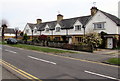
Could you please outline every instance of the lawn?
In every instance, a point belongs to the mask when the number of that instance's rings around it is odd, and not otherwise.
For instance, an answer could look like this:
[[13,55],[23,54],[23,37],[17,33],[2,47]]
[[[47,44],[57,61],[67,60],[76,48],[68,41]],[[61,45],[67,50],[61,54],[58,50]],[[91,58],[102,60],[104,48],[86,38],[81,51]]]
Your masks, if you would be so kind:
[[111,64],[120,65],[120,58],[111,58],[106,61]]
[[56,49],[44,47],[30,45],[20,44],[12,44],[14,45],[10,45],[10,46],[22,48],[31,50],[40,51],[48,53],[78,53],[76,52],[71,51],[67,50],[69,51]]

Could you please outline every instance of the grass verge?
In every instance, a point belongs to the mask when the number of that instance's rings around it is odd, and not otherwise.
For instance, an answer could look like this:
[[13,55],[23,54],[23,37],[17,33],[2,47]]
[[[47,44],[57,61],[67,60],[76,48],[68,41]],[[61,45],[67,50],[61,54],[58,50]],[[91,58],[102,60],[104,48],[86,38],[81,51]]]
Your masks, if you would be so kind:
[[118,65],[120,65],[120,58],[111,58],[107,60],[107,63]]
[[56,49],[50,48],[41,47],[37,46],[30,45],[20,44],[12,44],[14,45],[10,45],[10,46],[22,48],[31,50],[40,51],[48,53],[77,53],[75,52],[69,51]]

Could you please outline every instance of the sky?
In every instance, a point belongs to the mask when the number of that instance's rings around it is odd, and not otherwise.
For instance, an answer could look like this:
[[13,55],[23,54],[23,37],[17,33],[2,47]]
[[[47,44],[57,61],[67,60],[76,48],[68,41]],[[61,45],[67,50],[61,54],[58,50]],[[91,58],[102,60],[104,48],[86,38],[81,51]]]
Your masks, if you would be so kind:
[[[65,18],[63,19],[76,17],[90,15],[90,9],[92,6],[96,6],[99,9],[108,13],[112,14],[116,16],[118,16],[118,3],[120,0],[0,0],[0,21],[3,20],[7,21],[8,26],[14,28],[20,28],[18,29],[23,30],[26,24],[29,23],[36,23],[36,19],[42,19],[42,22],[53,21],[57,19],[57,14],[59,13],[63,15],[64,17]],[[92,4],[95,2],[96,2],[96,4]]]

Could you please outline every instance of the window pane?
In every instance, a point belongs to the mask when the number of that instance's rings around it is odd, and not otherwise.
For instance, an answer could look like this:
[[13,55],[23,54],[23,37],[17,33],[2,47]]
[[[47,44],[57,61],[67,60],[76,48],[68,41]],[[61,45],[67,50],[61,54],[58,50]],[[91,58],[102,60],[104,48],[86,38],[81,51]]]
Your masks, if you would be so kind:
[[81,30],[81,25],[76,25],[75,27],[75,31],[80,30]]
[[94,29],[103,29],[104,27],[104,22],[102,23],[94,23]]

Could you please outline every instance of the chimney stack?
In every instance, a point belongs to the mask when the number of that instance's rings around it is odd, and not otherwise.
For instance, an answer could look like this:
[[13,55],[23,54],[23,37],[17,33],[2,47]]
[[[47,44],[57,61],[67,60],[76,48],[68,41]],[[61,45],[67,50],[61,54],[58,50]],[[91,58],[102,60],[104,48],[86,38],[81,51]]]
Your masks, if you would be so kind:
[[91,16],[94,16],[97,12],[98,11],[97,7],[92,7],[91,10]]
[[37,19],[36,22],[37,20],[37,24],[38,24],[42,23],[42,19]]
[[59,14],[57,16],[57,20],[58,22],[62,20],[63,20],[63,15]]

